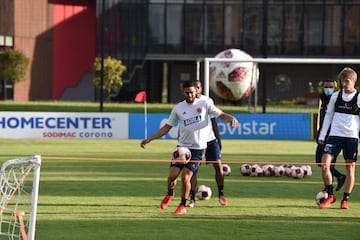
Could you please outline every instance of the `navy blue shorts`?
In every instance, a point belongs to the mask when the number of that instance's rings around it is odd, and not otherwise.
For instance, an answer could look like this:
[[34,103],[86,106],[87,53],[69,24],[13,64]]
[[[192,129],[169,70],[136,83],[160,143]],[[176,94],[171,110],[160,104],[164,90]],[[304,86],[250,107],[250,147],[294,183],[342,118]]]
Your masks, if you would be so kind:
[[[315,159],[315,162],[320,164],[321,163],[322,155],[324,151],[325,144],[317,144]],[[333,162],[337,162],[336,161],[337,156],[334,156],[334,158]]]
[[358,138],[350,138],[333,136],[329,136],[325,142],[324,153],[333,155],[336,158],[339,154],[342,149],[343,153],[343,156],[345,160],[352,160],[355,162],[357,161],[358,151]]
[[207,162],[216,161],[221,160],[222,156],[221,157],[221,152],[220,147],[218,143],[215,138],[215,140],[211,141],[207,143],[207,148],[205,153],[206,161]]
[[200,165],[201,162],[204,155],[204,149],[200,150],[190,149],[191,153],[191,159],[188,163],[184,164],[180,163],[170,163],[170,167],[176,167],[182,169],[185,167],[192,171],[193,173],[196,172],[196,171]]

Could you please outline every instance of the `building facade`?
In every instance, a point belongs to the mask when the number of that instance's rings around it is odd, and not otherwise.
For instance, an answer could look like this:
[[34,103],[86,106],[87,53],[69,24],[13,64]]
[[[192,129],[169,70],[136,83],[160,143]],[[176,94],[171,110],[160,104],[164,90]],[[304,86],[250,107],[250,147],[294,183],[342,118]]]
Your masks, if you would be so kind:
[[[62,0],[47,1],[43,0],[2,0],[0,11],[0,35],[8,35],[14,38],[14,48],[23,51],[31,60],[31,72],[29,80],[15,83],[13,97],[15,101],[42,100],[65,100],[94,101],[98,100],[98,95],[92,84],[91,68],[95,56],[111,56],[122,60],[128,69],[124,75],[124,86],[107,98],[113,101],[133,101],[135,94],[142,90],[147,90],[149,102],[176,102],[181,99],[180,88],[182,81],[196,78],[196,61],[200,58],[213,56],[225,49],[232,48],[242,49],[254,57],[357,58],[360,53],[360,0],[354,0],[185,0]],[[309,82],[315,85],[327,78],[334,78],[343,65],[339,64],[327,65],[310,64],[310,65],[267,64],[260,66],[260,79],[258,87],[260,94],[259,101],[273,101],[287,100],[305,96],[309,90]],[[360,70],[358,66],[354,65],[355,70]]]

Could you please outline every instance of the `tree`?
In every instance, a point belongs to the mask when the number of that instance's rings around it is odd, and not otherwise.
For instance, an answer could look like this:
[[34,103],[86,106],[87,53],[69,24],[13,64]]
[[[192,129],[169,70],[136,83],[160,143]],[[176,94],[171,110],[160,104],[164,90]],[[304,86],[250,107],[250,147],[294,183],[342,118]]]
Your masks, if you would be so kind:
[[5,52],[0,53],[0,80],[1,80],[13,83],[16,81],[20,81],[28,79],[29,69],[29,63],[30,63],[29,59],[25,56],[23,52],[9,48],[4,51]]
[[[110,56],[104,59],[104,71],[103,86],[103,90],[108,93],[114,92],[118,90],[122,85],[122,75],[126,70],[126,66],[122,64],[122,61],[111,57]],[[101,89],[101,59],[100,57],[96,57],[93,65],[94,83],[97,88]]]

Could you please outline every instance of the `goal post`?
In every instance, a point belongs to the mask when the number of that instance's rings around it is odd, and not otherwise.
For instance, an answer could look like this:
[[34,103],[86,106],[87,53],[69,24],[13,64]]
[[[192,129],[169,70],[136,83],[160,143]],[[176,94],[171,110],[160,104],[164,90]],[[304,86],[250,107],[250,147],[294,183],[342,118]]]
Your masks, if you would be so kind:
[[1,195],[0,206],[0,239],[12,239],[35,240],[35,233],[37,209],[40,174],[41,158],[39,154],[31,157],[20,158],[6,161],[2,164],[0,172]]
[[[244,59],[240,59],[230,58],[232,59],[224,58],[214,58],[204,57],[206,58],[201,58],[196,61],[196,75],[197,79],[201,79],[201,71],[200,64],[203,63],[204,94],[208,97],[210,94],[210,82],[209,84],[210,76],[210,64],[213,62],[225,62],[223,63],[230,62],[249,62],[256,63],[260,69],[259,64],[336,64],[340,65],[351,64],[360,64],[360,59],[338,58],[260,58]],[[255,97],[254,106],[256,110],[257,102],[257,86],[254,91]],[[261,81],[266,81],[266,76],[262,76],[260,75],[258,84]],[[265,113],[265,106],[267,102],[263,101],[263,113]],[[266,95],[266,91],[265,87],[262,95]],[[263,99],[266,99],[265,96],[263,96]]]

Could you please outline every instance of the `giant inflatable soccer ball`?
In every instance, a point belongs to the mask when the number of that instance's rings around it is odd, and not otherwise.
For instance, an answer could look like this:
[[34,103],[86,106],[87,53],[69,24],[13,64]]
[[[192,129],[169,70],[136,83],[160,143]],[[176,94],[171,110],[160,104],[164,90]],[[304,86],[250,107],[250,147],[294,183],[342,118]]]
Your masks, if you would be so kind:
[[[209,78],[209,82],[210,88],[216,95],[222,98],[227,100],[234,101],[241,99],[247,98],[251,93],[256,88],[259,77],[259,70],[256,63],[252,62],[210,62]],[[216,58],[220,58],[235,59],[244,60],[253,59],[250,55],[243,51],[238,49],[228,49],[221,52],[214,57]]]

